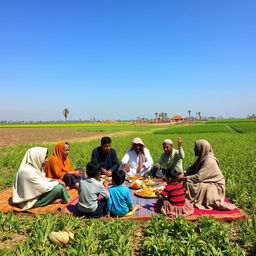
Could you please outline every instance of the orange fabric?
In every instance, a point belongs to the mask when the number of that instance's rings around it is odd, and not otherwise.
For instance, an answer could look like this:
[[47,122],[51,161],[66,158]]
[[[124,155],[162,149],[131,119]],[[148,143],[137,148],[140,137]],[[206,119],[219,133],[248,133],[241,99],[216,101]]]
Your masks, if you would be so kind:
[[63,153],[64,144],[67,142],[63,141],[56,144],[53,155],[49,158],[47,165],[46,165],[44,170],[46,174],[46,177],[51,178],[59,179],[63,179],[65,173],[75,170],[74,169],[72,166],[68,157],[68,155],[65,159]]
[[[12,211],[20,212],[39,213],[48,213],[46,212],[55,213],[61,213],[62,209],[66,208],[67,204],[50,204],[42,207],[32,208],[29,209],[25,211],[18,207],[14,204],[12,202],[12,188],[9,188],[5,190],[0,192],[0,212],[6,213]],[[75,189],[71,189],[67,191],[70,197],[69,201],[71,204],[74,200],[78,200],[78,191]]]

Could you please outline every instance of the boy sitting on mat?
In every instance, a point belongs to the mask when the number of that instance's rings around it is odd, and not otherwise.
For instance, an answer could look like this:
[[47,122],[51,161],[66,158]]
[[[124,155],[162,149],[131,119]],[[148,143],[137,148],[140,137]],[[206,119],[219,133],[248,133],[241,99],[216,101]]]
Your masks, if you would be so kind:
[[127,216],[131,215],[137,210],[141,207],[137,205],[133,209],[132,204],[132,199],[131,194],[129,188],[122,185],[124,183],[125,179],[125,172],[122,170],[118,170],[112,173],[112,181],[114,185],[111,187],[109,189],[110,196],[107,203],[107,217],[112,216],[114,217],[119,216]]
[[[108,187],[109,185],[107,181],[102,182],[98,181],[100,174],[100,168],[98,164],[90,162],[86,165],[87,178],[81,179],[78,191],[79,195],[78,207],[79,211],[79,216],[85,216],[88,218],[99,218],[106,214],[107,198],[108,200],[109,196]],[[98,198],[103,197],[100,199]]]

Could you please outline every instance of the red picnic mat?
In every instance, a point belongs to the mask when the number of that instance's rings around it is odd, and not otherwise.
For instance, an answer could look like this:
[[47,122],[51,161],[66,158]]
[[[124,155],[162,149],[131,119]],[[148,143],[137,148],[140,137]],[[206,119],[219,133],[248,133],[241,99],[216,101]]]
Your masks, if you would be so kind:
[[[12,194],[12,188],[9,188],[1,192],[0,193],[0,212],[6,213],[10,211],[24,212],[35,213],[58,213],[62,212],[62,211],[65,206],[65,204],[50,204],[46,206],[29,209],[25,211],[13,204],[11,200]],[[74,199],[78,198],[78,193],[76,189],[70,189],[68,192],[68,193],[70,197],[70,201],[71,203]]]
[[[78,211],[77,205],[78,199],[78,194],[77,190],[73,189],[69,190],[70,200],[68,204],[52,204],[42,207],[34,208],[24,211],[12,204],[11,200],[12,194],[12,187],[0,192],[0,212],[6,213],[10,211],[24,212],[35,213],[45,213],[49,212],[54,214],[64,212],[67,210],[75,216]],[[233,210],[226,211],[210,210],[202,210],[195,208],[193,214],[185,218],[189,220],[193,221],[198,219],[200,215],[211,215],[217,220],[225,221],[229,221],[241,219],[245,219],[246,217],[245,213],[241,210],[237,208]],[[135,190],[131,189],[133,204],[139,205],[141,206],[140,210],[136,211],[134,215],[126,217],[122,217],[123,219],[146,220],[151,220],[152,216],[156,214],[153,210],[156,200],[157,199],[150,199],[140,198],[134,195]],[[229,202],[227,198],[225,202]]]
[[[193,215],[187,216],[186,219],[190,221],[194,221],[198,219],[201,215],[208,215],[213,216],[216,220],[223,221],[229,221],[241,219],[245,219],[246,217],[245,213],[241,210],[237,208],[233,210],[224,211],[216,210],[202,210],[195,208],[194,207],[194,211]],[[135,190],[134,189],[130,189],[132,197],[133,204],[135,205],[139,205],[141,206],[140,210],[136,211],[133,216],[122,217],[117,217],[120,219],[147,220],[151,219],[153,215],[158,214],[153,211],[157,199],[147,199],[138,197],[134,194]],[[63,207],[65,208],[74,215],[76,216],[78,212],[77,201],[78,203],[78,197],[71,201],[66,205]],[[112,219],[114,218],[106,218],[106,220]],[[224,201],[229,202],[228,198]],[[169,218],[166,220],[170,220],[173,218]]]

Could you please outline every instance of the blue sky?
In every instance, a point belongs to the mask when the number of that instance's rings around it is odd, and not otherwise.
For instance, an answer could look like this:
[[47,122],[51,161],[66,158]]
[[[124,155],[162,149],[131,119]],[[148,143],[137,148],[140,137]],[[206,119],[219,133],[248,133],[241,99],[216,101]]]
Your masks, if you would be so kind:
[[155,118],[154,112],[165,112],[170,116],[175,114],[188,115],[188,110],[192,110],[192,116],[201,111],[203,116],[243,117],[256,112],[256,5],[256,1],[224,0],[207,1],[187,0],[166,0],[160,1],[144,0],[114,1],[110,0],[86,1],[47,0],[15,1],[0,1],[0,98],[1,102],[0,120],[63,120],[62,110],[67,107],[70,111],[69,119],[135,119],[139,117]]

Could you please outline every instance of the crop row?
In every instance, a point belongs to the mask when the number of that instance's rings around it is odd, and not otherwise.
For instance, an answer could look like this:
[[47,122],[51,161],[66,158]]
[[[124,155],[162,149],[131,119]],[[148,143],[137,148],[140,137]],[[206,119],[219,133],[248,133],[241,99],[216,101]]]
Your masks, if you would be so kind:
[[206,121],[206,124],[222,123],[241,123],[246,122],[246,123],[250,122],[251,123],[256,122],[256,119],[212,119],[214,120],[210,120]]
[[205,133],[229,133],[231,132],[225,124],[216,124],[212,125],[191,125],[176,127],[177,126],[167,128],[167,129],[156,131],[155,130],[154,134],[186,134]]
[[[229,225],[218,222],[210,217],[202,217],[194,223],[189,222],[185,219],[177,216],[174,220],[167,222],[165,216],[161,215],[154,216],[147,227],[140,230],[145,234],[139,241],[135,241],[137,229],[140,223],[132,221],[123,221],[85,220],[64,215],[52,215],[48,214],[43,216],[39,215],[29,219],[22,216],[16,216],[12,213],[5,215],[0,213],[0,255],[8,256],[13,255],[17,256],[40,255],[89,255],[165,255],[190,256],[213,255],[237,256],[244,255],[253,255],[256,248],[256,216],[250,220],[242,221]],[[49,239],[49,234],[53,231],[63,230],[63,228],[71,229],[74,233],[74,238],[70,243],[62,245],[52,243]],[[22,238],[17,244],[11,239],[18,236]],[[137,244],[136,252],[135,249],[135,244]],[[240,232],[236,232],[239,228]]]
[[[0,249],[0,255],[7,255],[23,256],[34,255],[103,255],[131,255],[132,249],[132,234],[136,222],[130,221],[117,221],[91,220],[85,221],[80,218],[71,217],[66,215],[55,215],[47,214],[43,216],[38,215],[34,218],[29,219],[15,216],[11,213],[7,215],[0,214],[0,227],[2,231],[0,237],[0,243],[3,243],[18,234],[23,237],[23,241],[5,248]],[[49,234],[53,231],[63,230],[64,227],[73,230],[75,235],[73,240],[69,244],[61,245],[52,243],[49,239]]]
[[250,123],[230,123],[229,126],[236,131],[240,133],[256,132],[256,122],[252,122]]
[[190,125],[184,126],[173,126],[163,130],[158,130],[153,133],[156,134],[185,134],[206,133],[241,133],[256,132],[256,122],[252,121],[250,122],[246,121],[248,122],[233,122],[235,123],[229,122],[225,123],[223,122],[218,123],[212,122],[206,122],[203,124]]

